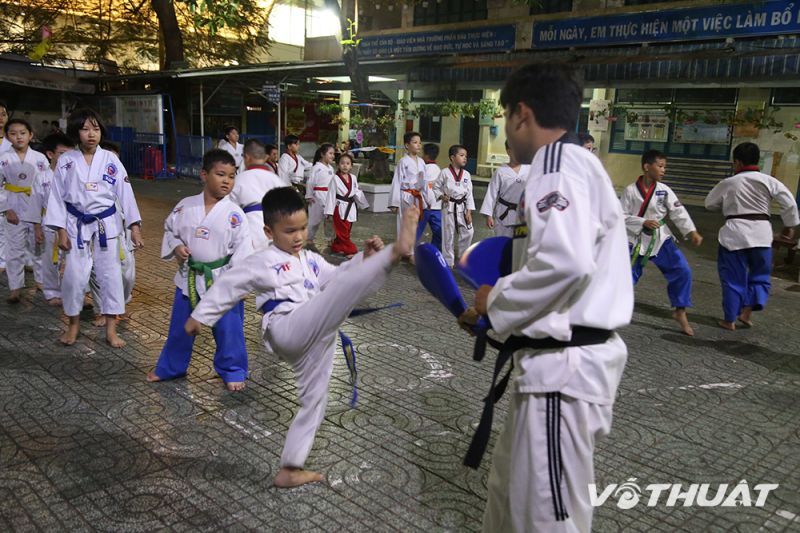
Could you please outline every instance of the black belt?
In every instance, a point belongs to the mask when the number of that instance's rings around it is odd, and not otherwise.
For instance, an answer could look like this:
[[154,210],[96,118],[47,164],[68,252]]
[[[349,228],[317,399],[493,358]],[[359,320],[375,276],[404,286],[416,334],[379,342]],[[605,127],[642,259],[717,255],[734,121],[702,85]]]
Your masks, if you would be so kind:
[[502,197],[498,196],[497,200],[499,204],[500,204],[506,207],[506,210],[498,218],[500,221],[504,220],[512,209],[515,210],[518,208],[518,204],[509,202],[503,199]]
[[740,214],[736,215],[732,215],[726,216],[726,220],[735,219],[755,220],[764,221],[769,221],[771,217],[767,214]]
[[[347,206],[344,217],[342,217],[342,221],[347,221],[348,216],[354,202],[356,198],[352,197],[347,197],[336,194],[336,199],[340,201],[347,202]],[[338,205],[337,208],[338,210]]]
[[572,335],[570,341],[561,341],[551,337],[536,339],[520,336],[511,336],[503,343],[487,336],[485,330],[477,336],[473,356],[476,361],[482,360],[485,354],[487,343],[498,350],[498,354],[494,369],[491,388],[488,395],[484,400],[484,407],[479,425],[474,435],[464,460],[463,464],[474,469],[478,468],[486,449],[491,432],[494,404],[502,397],[508,384],[513,368],[513,361],[507,373],[498,383],[497,379],[507,362],[512,359],[514,352],[522,349],[551,350],[569,347],[603,344],[613,335],[614,331],[581,326],[575,326],[572,330]]
[[[466,211],[466,196],[457,199],[449,198],[449,202],[454,204],[453,210],[454,220],[454,235],[459,235],[458,226],[458,221],[457,217],[458,209],[458,205],[465,205],[465,213]],[[466,216],[465,218],[465,224],[466,222]]]

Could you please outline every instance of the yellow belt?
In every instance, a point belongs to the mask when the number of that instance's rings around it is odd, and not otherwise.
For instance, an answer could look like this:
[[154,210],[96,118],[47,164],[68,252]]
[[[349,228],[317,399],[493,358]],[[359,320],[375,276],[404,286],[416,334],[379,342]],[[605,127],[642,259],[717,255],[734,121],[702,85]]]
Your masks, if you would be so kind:
[[30,196],[32,192],[32,187],[23,187],[15,185],[8,183],[4,183],[4,189],[5,189],[11,192],[18,193],[23,193]]

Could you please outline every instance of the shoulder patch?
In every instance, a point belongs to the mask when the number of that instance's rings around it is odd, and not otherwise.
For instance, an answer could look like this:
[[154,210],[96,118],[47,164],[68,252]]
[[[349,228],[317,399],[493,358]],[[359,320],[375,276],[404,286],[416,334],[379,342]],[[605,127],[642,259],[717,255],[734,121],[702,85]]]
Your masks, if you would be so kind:
[[37,164],[37,168],[40,172],[45,170],[46,166],[44,162],[42,161],[38,161]]
[[562,194],[558,191],[554,191],[541,198],[537,203],[537,208],[540,213],[547,211],[552,208],[556,208],[559,212],[565,210],[570,204],[569,200]]
[[240,226],[242,223],[242,217],[236,212],[231,212],[229,216],[229,221],[232,228],[236,228]]
[[285,272],[290,271],[291,267],[291,264],[287,262],[288,263],[283,263],[275,265],[274,264],[271,268],[278,274],[282,273],[280,272]]
[[308,259],[308,263],[311,269],[315,276],[319,277],[320,269],[318,263],[313,259]]

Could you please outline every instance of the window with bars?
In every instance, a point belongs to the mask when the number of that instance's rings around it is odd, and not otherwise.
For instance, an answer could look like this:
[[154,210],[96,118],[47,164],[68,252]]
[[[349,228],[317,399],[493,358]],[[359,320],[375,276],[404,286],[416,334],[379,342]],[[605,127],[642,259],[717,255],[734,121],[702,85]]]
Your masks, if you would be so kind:
[[572,0],[539,0],[530,7],[530,15],[542,14],[546,14],[572,11]]
[[486,20],[488,16],[487,4],[487,0],[425,0],[415,4],[414,11],[414,26],[442,24],[469,21]]
[[433,142],[437,143],[441,142],[442,117],[438,116],[421,116],[419,120],[419,132],[423,142]]

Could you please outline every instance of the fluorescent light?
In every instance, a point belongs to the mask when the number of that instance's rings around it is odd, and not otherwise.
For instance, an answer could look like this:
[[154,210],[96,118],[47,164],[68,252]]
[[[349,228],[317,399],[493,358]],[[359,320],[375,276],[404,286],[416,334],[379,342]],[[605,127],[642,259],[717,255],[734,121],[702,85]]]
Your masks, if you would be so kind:
[[[350,82],[350,76],[330,76],[323,78],[317,78],[318,81],[323,83],[342,82]],[[397,81],[397,79],[378,76],[368,76],[368,82],[388,82]]]

